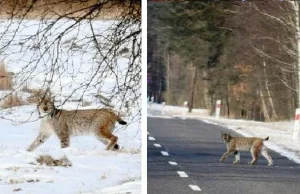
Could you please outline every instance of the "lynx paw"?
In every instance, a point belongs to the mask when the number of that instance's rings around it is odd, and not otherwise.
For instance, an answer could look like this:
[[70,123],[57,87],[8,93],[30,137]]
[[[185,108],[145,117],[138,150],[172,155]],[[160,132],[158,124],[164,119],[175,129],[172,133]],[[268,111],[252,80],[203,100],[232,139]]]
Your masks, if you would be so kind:
[[234,164],[239,164],[240,162],[240,160],[237,160],[232,163]]

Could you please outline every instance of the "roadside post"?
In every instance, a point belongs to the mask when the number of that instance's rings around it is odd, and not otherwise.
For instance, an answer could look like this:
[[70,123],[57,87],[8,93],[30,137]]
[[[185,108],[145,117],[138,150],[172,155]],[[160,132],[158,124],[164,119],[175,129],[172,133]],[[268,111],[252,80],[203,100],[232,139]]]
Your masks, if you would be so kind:
[[187,110],[186,109],[188,106],[188,101],[184,101],[183,106],[184,106],[182,115],[185,116],[186,116]]
[[293,139],[298,140],[299,140],[299,135],[300,135],[299,131],[300,123],[300,108],[297,108],[296,110],[295,117],[294,126],[293,135]]
[[150,111],[151,110],[153,102],[154,102],[154,97],[153,96],[148,98],[150,98],[149,107]]
[[216,105],[216,112],[215,110],[216,114],[216,118],[219,119],[220,115],[221,104],[221,100],[217,100]]
[[162,109],[161,114],[164,115],[165,113],[165,102],[162,102]]

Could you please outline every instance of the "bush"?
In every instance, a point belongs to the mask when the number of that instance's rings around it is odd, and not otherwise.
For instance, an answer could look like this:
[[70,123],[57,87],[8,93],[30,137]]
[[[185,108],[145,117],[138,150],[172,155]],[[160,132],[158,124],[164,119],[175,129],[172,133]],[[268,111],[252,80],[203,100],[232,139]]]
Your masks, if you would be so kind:
[[12,88],[12,77],[10,73],[8,72],[7,71],[4,63],[0,63],[0,90],[11,90]]
[[2,103],[1,104],[1,108],[6,109],[4,108],[9,108],[17,106],[21,106],[25,104],[26,104],[18,94],[19,93],[15,93],[13,94],[12,94],[3,99]]

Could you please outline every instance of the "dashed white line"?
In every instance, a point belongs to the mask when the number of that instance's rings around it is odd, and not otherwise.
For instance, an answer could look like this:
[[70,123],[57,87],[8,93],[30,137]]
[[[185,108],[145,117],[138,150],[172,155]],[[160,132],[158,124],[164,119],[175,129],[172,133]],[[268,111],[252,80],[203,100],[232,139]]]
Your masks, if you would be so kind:
[[177,171],[177,173],[178,173],[180,177],[185,178],[189,176],[183,171]]
[[[177,171],[178,175],[182,178],[186,178],[189,176],[183,171]],[[202,191],[199,186],[195,185],[189,185],[190,188],[194,191]],[[168,152],[164,151],[161,151],[161,154],[164,156],[169,156]],[[167,162],[171,165],[176,166],[174,165],[178,165],[178,163],[171,161]],[[153,141],[157,140],[153,137],[151,136],[147,137],[149,138],[149,140]],[[159,144],[152,144],[156,147],[160,147],[158,148],[163,147]],[[150,135],[148,131],[147,130],[147,135]]]
[[[183,171],[177,171],[178,175],[182,178],[186,178],[189,176]],[[199,186],[195,185],[189,185],[190,188],[194,191],[202,191]],[[169,156],[168,152],[164,151],[161,151],[161,154],[164,156]],[[174,165],[172,166],[178,165],[178,163],[171,161],[167,162],[171,165]],[[149,140],[153,141],[157,140],[153,137],[151,136],[147,137],[149,138]],[[158,148],[163,147],[159,144],[152,144],[156,147],[160,147]],[[150,135],[148,131],[147,133],[149,135]]]
[[200,187],[196,185],[189,185],[190,188],[195,191],[201,191]]
[[176,162],[170,161],[169,160],[169,164],[172,165],[178,165]]
[[152,144],[156,147],[163,147],[159,144]]

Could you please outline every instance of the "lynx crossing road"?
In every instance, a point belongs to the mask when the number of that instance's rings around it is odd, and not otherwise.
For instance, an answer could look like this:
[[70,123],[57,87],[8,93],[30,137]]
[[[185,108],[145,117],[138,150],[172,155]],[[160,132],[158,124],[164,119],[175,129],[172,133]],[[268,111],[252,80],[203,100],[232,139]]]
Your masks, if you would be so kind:
[[[148,117],[148,194],[155,194],[170,193],[174,194],[191,193],[228,194],[293,194],[300,193],[300,165],[295,163],[273,151],[269,151],[274,161],[274,166],[269,167],[266,160],[261,155],[258,162],[253,166],[246,163],[252,160],[249,152],[241,152],[241,164],[232,164],[234,157],[230,157],[223,163],[219,162],[220,157],[226,150],[225,144],[220,140],[220,132],[229,130],[219,126],[210,124],[197,120],[174,118],[162,118]],[[232,130],[231,134],[237,135]]]

